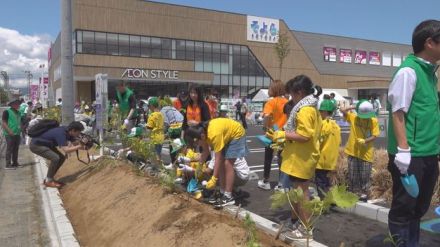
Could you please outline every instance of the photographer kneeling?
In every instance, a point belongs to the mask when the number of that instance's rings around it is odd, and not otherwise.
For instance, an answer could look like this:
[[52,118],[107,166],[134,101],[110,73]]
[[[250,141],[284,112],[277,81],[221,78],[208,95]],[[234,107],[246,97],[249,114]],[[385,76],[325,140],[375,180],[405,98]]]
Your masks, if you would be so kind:
[[29,148],[33,153],[51,161],[50,162],[46,178],[43,182],[45,186],[49,187],[60,188],[62,184],[54,180],[54,177],[59,168],[60,168],[66,159],[65,155],[60,152],[57,148],[58,147],[67,154],[84,148],[83,144],[76,144],[72,146],[68,146],[69,142],[74,142],[84,129],[84,126],[80,122],[74,121],[66,127],[62,126],[53,128],[46,131],[42,134],[37,137],[32,138]]

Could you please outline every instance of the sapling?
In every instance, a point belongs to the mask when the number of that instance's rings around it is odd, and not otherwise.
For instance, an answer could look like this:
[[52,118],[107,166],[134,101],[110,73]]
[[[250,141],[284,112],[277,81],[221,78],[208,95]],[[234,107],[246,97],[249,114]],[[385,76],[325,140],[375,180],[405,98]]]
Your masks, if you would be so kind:
[[246,230],[246,246],[249,247],[259,247],[262,245],[258,242],[256,226],[249,213],[246,213],[246,215],[243,223]]
[[[294,189],[283,192],[277,192],[271,196],[272,205],[271,206],[273,209],[280,208],[287,204],[290,206],[293,212],[298,218],[305,230],[309,233],[313,231],[316,222],[323,213],[329,210],[332,205],[335,205],[342,208],[348,208],[353,207],[358,200],[358,197],[354,193],[348,192],[345,185],[337,185],[330,188],[330,190],[325,194],[323,199],[316,197],[308,201],[304,199],[304,191],[300,188]],[[303,220],[295,209],[294,204],[297,204],[306,210],[311,215],[307,218]],[[309,246],[311,234],[306,235],[307,246]]]

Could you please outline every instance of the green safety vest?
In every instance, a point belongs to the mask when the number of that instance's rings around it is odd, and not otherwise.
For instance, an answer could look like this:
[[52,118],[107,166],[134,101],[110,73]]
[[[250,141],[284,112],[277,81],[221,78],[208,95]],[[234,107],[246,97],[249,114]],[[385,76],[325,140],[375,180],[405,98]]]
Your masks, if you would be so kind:
[[[127,114],[128,116],[130,110],[129,101],[130,96],[134,94],[133,91],[128,88],[126,88],[125,94],[121,95],[122,94],[118,91],[116,92],[119,103],[119,108],[123,118],[127,117]],[[132,119],[137,117],[137,111],[135,107],[135,110],[132,116]]]
[[[11,108],[10,108],[6,110],[8,113],[8,126],[12,131],[14,135],[20,135],[21,133],[21,118],[19,112],[16,111]],[[4,137],[5,136],[9,136],[9,133],[5,130],[3,130]]]
[[[408,67],[414,70],[417,78],[415,91],[413,95],[411,104],[408,111],[405,115],[405,124],[407,141],[411,149],[411,155],[414,157],[422,157],[436,155],[440,153],[440,117],[439,100],[437,90],[437,84],[438,80],[435,74],[435,69],[436,65],[429,64],[419,59],[411,53],[398,69]],[[397,142],[392,122],[392,105],[388,103],[389,118],[388,133],[388,152],[391,154],[397,154]]]

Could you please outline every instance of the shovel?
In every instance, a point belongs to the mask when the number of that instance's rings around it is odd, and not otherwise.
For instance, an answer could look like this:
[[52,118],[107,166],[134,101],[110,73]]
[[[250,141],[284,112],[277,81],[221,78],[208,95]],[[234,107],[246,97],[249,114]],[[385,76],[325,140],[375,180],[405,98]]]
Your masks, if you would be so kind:
[[272,140],[267,137],[264,135],[258,135],[257,138],[262,144],[266,147],[270,146],[272,144]]
[[187,186],[187,192],[192,193],[196,191],[197,191],[198,187],[198,184],[196,179],[192,178],[189,182]]
[[440,206],[438,206],[435,210],[436,213],[439,217],[440,215]]
[[401,181],[405,189],[410,196],[414,198],[417,198],[419,194],[419,187],[416,179],[414,175],[408,175],[408,173],[407,173],[401,177]]

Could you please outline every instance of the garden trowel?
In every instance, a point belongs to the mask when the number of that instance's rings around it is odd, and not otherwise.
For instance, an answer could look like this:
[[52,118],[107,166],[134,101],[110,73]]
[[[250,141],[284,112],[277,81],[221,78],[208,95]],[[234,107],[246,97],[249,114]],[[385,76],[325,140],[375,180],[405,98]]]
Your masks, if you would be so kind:
[[414,198],[417,198],[419,194],[419,187],[416,179],[414,175],[408,175],[408,173],[404,174],[406,175],[401,176],[401,181],[405,189],[408,193],[408,194]]

